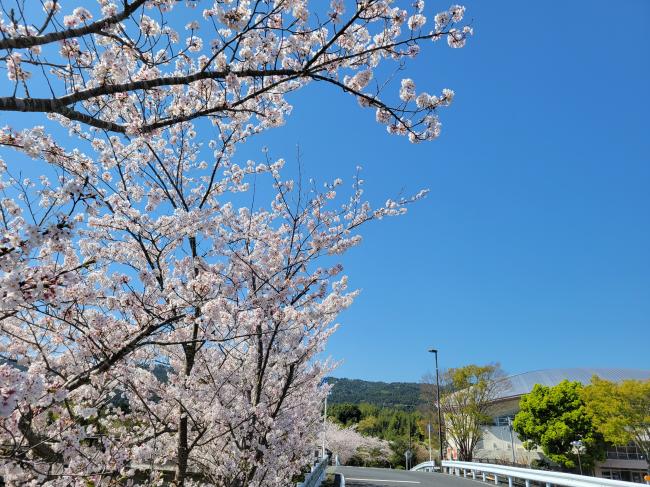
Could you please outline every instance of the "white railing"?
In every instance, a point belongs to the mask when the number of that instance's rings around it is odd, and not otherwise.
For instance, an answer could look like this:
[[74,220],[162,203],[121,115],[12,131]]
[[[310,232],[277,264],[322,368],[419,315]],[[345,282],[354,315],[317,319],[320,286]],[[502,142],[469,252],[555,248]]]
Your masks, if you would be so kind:
[[435,461],[425,461],[411,468],[412,471],[421,471],[432,472],[440,470],[441,469],[437,466]]
[[325,477],[328,463],[328,456],[320,460],[316,465],[311,467],[311,472],[306,475],[304,481],[297,483],[296,487],[320,487],[321,484]]
[[640,486],[635,483],[559,472],[498,465],[444,460],[442,464],[443,470],[450,474],[461,475],[475,479],[493,482],[496,486],[501,481],[507,480],[509,487],[513,487],[513,480],[518,479],[524,480],[526,487],[530,487],[530,482],[532,481],[544,484],[548,487],[556,486],[577,487],[625,487]]

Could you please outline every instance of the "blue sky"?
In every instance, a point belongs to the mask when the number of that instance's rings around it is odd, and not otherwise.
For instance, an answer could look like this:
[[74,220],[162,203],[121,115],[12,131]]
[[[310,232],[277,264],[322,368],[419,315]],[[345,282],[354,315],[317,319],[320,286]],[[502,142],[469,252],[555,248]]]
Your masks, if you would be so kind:
[[[650,3],[642,0],[626,2],[624,10],[612,2],[590,0],[566,2],[467,1],[467,18],[474,20],[475,36],[464,50],[430,47],[405,70],[421,88],[434,93],[446,86],[457,91],[454,105],[442,113],[443,133],[439,140],[419,146],[389,135],[373,121],[373,114],[356,106],[352,100],[325,87],[311,87],[294,97],[295,111],[284,128],[267,134],[271,152],[290,158],[299,143],[308,175],[324,177],[351,174],[356,164],[363,164],[368,194],[379,199],[397,192],[431,188],[431,195],[402,218],[385,221],[364,229],[364,244],[346,256],[344,263],[352,284],[364,290],[352,309],[341,315],[342,326],[329,344],[328,353],[344,362],[334,375],[385,381],[417,380],[432,367],[428,346],[438,346],[442,368],[497,361],[510,373],[543,368],[581,366],[649,368],[650,320],[650,138],[647,115],[650,111]],[[427,2],[427,9],[444,8],[446,4]]]
[[[370,225],[363,230],[364,243],[345,256],[343,262],[352,286],[363,290],[354,306],[340,316],[341,327],[330,342],[327,353],[343,362],[335,376],[391,381],[416,381],[432,368],[428,347],[438,347],[442,368],[499,361],[510,374],[542,368],[582,366],[650,368],[650,137],[647,116],[650,111],[650,1],[630,0],[621,8],[618,3],[595,0],[564,2],[478,1],[463,2],[476,33],[464,50],[450,50],[444,44],[428,45],[402,74],[414,78],[419,90],[437,93],[444,87],[457,91],[453,106],[442,111],[443,133],[439,140],[414,146],[404,138],[387,135],[385,128],[375,123],[373,110],[361,109],[353,99],[326,86],[313,85],[293,95],[294,112],[284,127],[267,132],[239,154],[244,162],[266,144],[274,157],[284,157],[295,166],[296,146],[300,146],[304,174],[322,181],[341,176],[349,182],[356,166],[362,164],[368,198],[378,203],[398,193],[431,188],[429,197],[411,208],[406,216]],[[448,7],[447,3],[428,1],[426,15]]]

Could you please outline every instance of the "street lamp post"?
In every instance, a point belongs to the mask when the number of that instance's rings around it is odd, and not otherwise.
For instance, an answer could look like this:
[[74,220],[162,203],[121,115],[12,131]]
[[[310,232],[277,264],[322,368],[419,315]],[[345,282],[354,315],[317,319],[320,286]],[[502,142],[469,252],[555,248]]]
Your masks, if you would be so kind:
[[[438,420],[439,445],[440,449],[440,458],[442,462],[443,456],[443,448],[442,425],[442,418],[440,404],[440,389],[439,380],[438,357],[438,349],[430,349],[429,352],[434,353],[435,357],[436,383],[436,396],[437,400]],[[442,463],[441,464],[442,469]]]
[[581,463],[581,459],[580,455],[583,445],[582,441],[578,440],[570,442],[572,443],[570,444],[576,449],[578,457],[580,475],[584,475],[583,474]]

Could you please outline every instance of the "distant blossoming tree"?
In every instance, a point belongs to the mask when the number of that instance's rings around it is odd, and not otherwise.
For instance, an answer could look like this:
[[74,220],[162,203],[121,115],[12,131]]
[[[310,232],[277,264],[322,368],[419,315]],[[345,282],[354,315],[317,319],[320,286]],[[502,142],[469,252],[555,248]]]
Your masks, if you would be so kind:
[[361,459],[365,458],[371,461],[388,461],[391,453],[389,442],[372,436],[365,436],[356,431],[355,427],[346,427],[328,421],[326,424],[325,435],[327,448],[336,456],[341,464],[347,464],[355,455]]
[[[0,145],[41,162],[40,177],[23,177],[24,163],[9,151],[0,164],[0,473],[10,485],[114,485],[138,480],[153,484],[171,467],[175,485],[284,486],[306,461],[319,426],[319,406],[327,391],[320,384],[332,366],[317,359],[332,331],[336,315],[354,300],[340,265],[321,257],[341,254],[361,241],[356,229],[370,220],[400,214],[424,193],[373,208],[363,198],[363,182],[357,174],[349,197],[341,202],[339,178],[321,190],[282,177],[283,160],[235,162],[236,149],[253,135],[282,124],[291,109],[284,96],[312,81],[323,81],[355,96],[361,105],[374,108],[391,133],[406,134],[413,142],[436,137],[441,127],[435,111],[451,102],[454,93],[446,89],[439,97],[416,92],[413,80],[404,80],[394,102],[382,100],[383,81],[369,86],[382,60],[416,56],[421,41],[446,37],[451,47],[461,47],[472,30],[458,25],[465,9],[457,5],[436,15],[429,32],[420,1],[406,11],[380,0],[358,2],[347,16],[344,3],[335,0],[325,12],[309,9],[305,1],[216,2],[197,13],[198,1],[150,0],[86,3],[70,8],[56,0],[42,2],[40,11],[30,2],[17,0],[0,15],[0,61],[10,82],[0,85],[0,110],[45,113],[51,121],[43,126],[0,128]],[[230,202],[265,179],[275,188],[268,208]],[[54,122],[68,129],[69,139],[54,137]]]

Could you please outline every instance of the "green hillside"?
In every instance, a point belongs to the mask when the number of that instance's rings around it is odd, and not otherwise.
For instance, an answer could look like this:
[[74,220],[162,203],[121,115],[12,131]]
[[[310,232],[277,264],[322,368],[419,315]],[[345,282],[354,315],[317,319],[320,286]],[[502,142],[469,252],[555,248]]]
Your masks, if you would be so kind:
[[349,403],[358,404],[363,402],[382,407],[396,408],[408,410],[415,410],[420,402],[420,384],[416,383],[398,382],[389,383],[381,382],[374,382],[355,379],[337,378],[329,377],[326,382],[334,384],[328,400],[331,404]]

